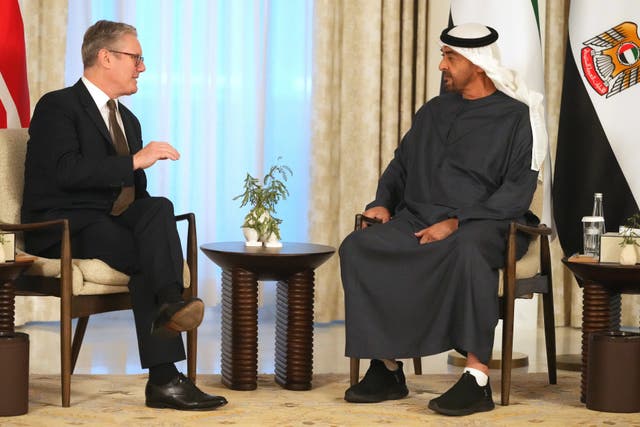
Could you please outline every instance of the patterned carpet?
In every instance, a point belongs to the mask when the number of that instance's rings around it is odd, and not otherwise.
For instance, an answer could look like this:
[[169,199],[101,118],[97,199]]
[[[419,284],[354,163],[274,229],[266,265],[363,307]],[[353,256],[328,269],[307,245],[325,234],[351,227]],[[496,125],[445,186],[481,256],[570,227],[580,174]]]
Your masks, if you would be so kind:
[[[457,380],[457,375],[408,375],[409,397],[398,401],[361,405],[348,404],[342,398],[348,383],[347,375],[325,374],[315,376],[312,391],[298,392],[284,390],[275,384],[272,375],[260,375],[258,390],[246,392],[228,390],[220,384],[220,377],[216,375],[200,375],[198,384],[208,393],[224,395],[231,403],[214,412],[185,412],[152,409],[144,407],[144,388],[146,377],[141,375],[75,375],[72,379],[72,408],[61,408],[58,377],[32,375],[30,383],[30,398],[28,415],[0,418],[1,426],[41,426],[52,427],[65,425],[82,426],[88,425],[167,426],[223,425],[238,426],[366,426],[386,425],[397,426],[429,425],[440,426],[574,426],[640,426],[640,414],[626,414],[598,412],[586,409],[579,401],[579,373],[560,371],[557,386],[548,385],[546,373],[515,374],[512,382],[511,405],[504,407],[497,405],[494,411],[461,418],[438,416],[427,408],[428,401],[444,391]],[[494,401],[499,402],[499,380],[493,382]]]

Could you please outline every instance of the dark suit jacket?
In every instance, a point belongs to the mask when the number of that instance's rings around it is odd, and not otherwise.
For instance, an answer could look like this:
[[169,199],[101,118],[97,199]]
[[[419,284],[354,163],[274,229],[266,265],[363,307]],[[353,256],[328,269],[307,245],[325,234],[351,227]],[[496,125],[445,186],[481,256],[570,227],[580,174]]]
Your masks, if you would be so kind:
[[[29,129],[30,137],[27,148],[22,213],[22,222],[29,222],[65,218],[69,219],[72,233],[107,215],[122,186],[136,185],[136,198],[148,197],[144,170],[133,171],[132,156],[117,156],[107,127],[96,105],[84,84],[80,79],[74,86],[45,94],[36,105]],[[140,123],[130,110],[120,103],[119,107],[131,155],[143,148]],[[59,242],[60,236],[58,230],[36,233],[28,233],[25,237],[27,250],[34,254]]]

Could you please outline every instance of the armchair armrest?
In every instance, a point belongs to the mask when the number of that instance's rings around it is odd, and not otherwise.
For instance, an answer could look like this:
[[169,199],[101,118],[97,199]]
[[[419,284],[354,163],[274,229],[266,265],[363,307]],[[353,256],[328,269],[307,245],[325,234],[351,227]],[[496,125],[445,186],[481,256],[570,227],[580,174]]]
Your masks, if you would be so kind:
[[513,231],[521,231],[526,233],[532,236],[541,236],[543,235],[548,236],[552,234],[552,230],[544,224],[540,224],[537,226],[530,226],[518,223],[513,221],[514,227]]
[[368,225],[372,225],[381,223],[381,220],[363,215],[364,214],[357,214],[356,213],[355,218],[354,230],[359,230],[363,228],[363,223],[366,223]]
[[64,219],[59,220],[53,220],[41,222],[37,222],[24,224],[18,224],[0,223],[0,229],[8,231],[28,231],[45,228],[49,228],[55,226],[68,226],[68,220]]
[[65,219],[47,221],[21,224],[16,224],[0,223],[0,229],[8,231],[17,231],[26,232],[46,228],[61,227],[61,255],[60,259],[61,265],[60,293],[61,299],[61,313],[71,313],[71,308],[70,301],[72,294],[72,259],[70,239],[69,221]]

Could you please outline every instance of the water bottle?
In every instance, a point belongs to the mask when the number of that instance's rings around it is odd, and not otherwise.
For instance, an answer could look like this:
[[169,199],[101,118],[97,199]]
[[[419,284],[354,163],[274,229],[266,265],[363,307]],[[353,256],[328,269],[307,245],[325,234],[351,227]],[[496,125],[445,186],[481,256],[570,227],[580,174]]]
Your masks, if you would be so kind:
[[597,217],[602,217],[603,219],[601,223],[600,222],[601,227],[600,232],[601,235],[606,232],[605,227],[603,208],[603,193],[594,193],[594,199],[592,212],[592,216]]
[[595,193],[592,214],[592,216],[587,216],[582,218],[583,228],[583,244],[584,254],[594,257],[599,259],[601,238],[605,231],[602,201],[602,193]]

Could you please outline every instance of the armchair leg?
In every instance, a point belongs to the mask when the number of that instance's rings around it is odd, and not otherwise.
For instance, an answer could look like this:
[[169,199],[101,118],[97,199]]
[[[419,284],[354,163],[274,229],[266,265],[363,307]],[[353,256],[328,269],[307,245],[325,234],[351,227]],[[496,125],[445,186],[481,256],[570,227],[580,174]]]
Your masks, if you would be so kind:
[[86,330],[89,318],[89,316],[78,318],[78,319],[71,347],[71,375],[74,372],[77,360]]
[[[198,297],[198,291],[197,257],[198,251],[196,230],[195,215],[191,213],[176,216],[176,221],[187,220],[187,226],[186,260],[189,268],[190,278],[190,286],[182,291],[185,298]],[[196,379],[197,348],[197,328],[187,332],[187,376],[195,385]]]
[[189,379],[195,384],[196,382],[196,373],[197,351],[197,328],[187,332],[187,374]]
[[414,359],[413,357],[414,373],[417,375],[422,375],[422,369],[421,358],[419,357],[415,357]]
[[514,299],[510,298],[505,298],[505,312],[503,320],[502,353],[501,378],[501,404],[505,406],[509,405],[510,386],[512,365],[513,341],[514,311]]
[[61,342],[61,377],[62,407],[70,407],[70,397],[71,375],[72,368],[71,367],[71,330],[72,322],[70,316],[62,316],[61,321],[61,332],[60,336]]
[[357,358],[350,358],[350,384],[353,385],[357,384],[357,383],[359,379],[359,364],[360,360]]
[[557,384],[556,352],[555,325],[552,290],[543,295],[543,303],[544,323],[545,333],[546,351],[548,371],[549,381],[550,384]]

